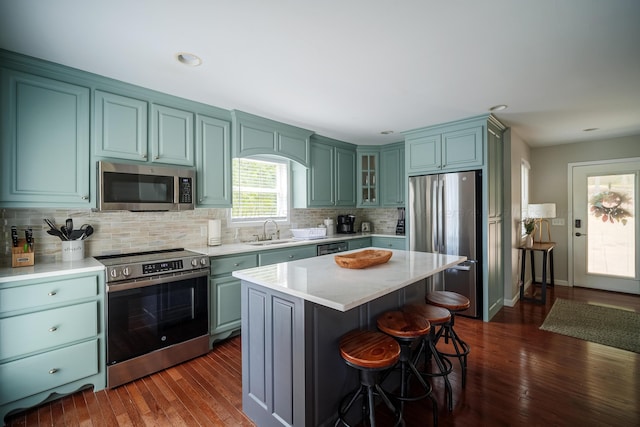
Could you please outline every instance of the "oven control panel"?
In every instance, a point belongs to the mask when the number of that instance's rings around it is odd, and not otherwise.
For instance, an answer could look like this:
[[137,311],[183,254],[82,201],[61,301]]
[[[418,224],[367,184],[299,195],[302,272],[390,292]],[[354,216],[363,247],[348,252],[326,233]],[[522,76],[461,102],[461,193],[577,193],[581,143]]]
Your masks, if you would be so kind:
[[183,269],[183,260],[172,260],[170,261],[166,261],[147,264],[142,264],[143,275],[154,274],[171,271]]

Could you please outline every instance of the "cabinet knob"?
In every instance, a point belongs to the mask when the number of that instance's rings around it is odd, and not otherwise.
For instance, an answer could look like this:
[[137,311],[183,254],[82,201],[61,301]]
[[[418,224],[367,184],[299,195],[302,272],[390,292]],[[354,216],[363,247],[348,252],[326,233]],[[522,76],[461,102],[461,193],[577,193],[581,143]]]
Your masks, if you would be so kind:
[[49,332],[53,332],[57,331],[57,327],[53,326],[54,327],[49,328]]
[[143,159],[147,159],[147,154],[145,153],[141,155],[142,160]]
[[86,195],[84,195],[80,197],[82,198],[80,199],[84,200],[88,200],[89,197]]
[[58,369],[57,368],[53,368],[49,370],[49,374],[56,374],[54,373],[58,372]]
[[154,160],[158,160],[159,158],[159,156],[154,156]]
[[53,296],[57,295],[57,292],[56,291],[52,291],[48,293],[48,296]]
[[239,263],[235,263],[234,266],[234,267],[238,267],[240,264]]
[[289,255],[289,257],[290,259],[294,258],[294,255]]

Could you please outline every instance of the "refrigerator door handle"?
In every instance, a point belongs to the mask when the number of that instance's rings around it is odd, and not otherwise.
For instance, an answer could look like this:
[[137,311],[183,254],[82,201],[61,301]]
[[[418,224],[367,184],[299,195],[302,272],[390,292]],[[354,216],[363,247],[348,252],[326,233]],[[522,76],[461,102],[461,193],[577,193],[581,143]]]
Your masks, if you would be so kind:
[[438,228],[438,193],[437,188],[439,180],[435,179],[432,181],[431,202],[433,209],[431,217],[431,247],[433,251],[437,253],[439,251]]
[[445,208],[444,203],[444,192],[445,182],[444,178],[439,179],[438,202],[438,252],[442,253],[446,253],[445,242],[444,211]]

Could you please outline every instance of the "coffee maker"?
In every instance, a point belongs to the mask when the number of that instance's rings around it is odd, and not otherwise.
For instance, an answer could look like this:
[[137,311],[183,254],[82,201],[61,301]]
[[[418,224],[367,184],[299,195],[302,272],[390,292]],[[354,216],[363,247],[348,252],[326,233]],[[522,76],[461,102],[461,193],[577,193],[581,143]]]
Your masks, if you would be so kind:
[[355,233],[355,215],[339,215],[337,218],[337,233],[346,234]]

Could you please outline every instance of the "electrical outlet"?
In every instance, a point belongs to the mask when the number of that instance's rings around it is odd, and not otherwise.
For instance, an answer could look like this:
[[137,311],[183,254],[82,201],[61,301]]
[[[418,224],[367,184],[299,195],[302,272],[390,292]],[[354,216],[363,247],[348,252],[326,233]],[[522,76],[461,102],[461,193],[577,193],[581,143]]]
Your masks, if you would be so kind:
[[563,226],[565,225],[565,221],[564,218],[553,218],[552,221],[552,225],[555,226]]

